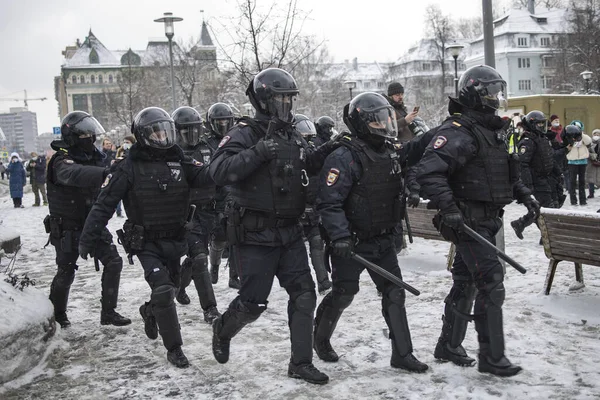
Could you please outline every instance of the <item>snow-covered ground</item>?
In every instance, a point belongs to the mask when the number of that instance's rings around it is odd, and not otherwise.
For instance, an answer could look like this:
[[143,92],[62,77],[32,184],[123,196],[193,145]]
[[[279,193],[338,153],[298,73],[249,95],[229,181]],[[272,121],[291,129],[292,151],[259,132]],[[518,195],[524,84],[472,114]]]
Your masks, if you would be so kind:
[[[288,378],[286,373],[290,350],[287,322],[287,293],[276,284],[271,294],[269,307],[259,320],[247,327],[232,341],[230,362],[224,365],[217,364],[211,353],[211,327],[204,323],[195,290],[187,290],[194,303],[178,307],[184,340],[184,350],[191,363],[191,368],[181,370],[169,365],[161,340],[152,341],[146,338],[138,308],[150,295],[138,261],[132,266],[124,263],[118,312],[134,320],[130,326],[120,328],[100,326],[100,273],[95,272],[92,261],[81,261],[71,292],[69,311],[72,328],[58,332],[53,341],[59,344],[40,366],[26,375],[0,387],[0,399],[134,399],[167,398],[198,399],[313,399],[598,399],[600,393],[600,268],[584,265],[585,289],[571,293],[568,288],[574,280],[574,267],[566,263],[559,265],[551,295],[542,294],[548,262],[538,241],[540,236],[535,227],[527,228],[525,240],[520,242],[509,227],[506,232],[507,253],[524,265],[529,271],[525,276],[509,267],[506,280],[507,295],[504,310],[507,355],[514,362],[524,366],[524,371],[515,377],[503,379],[478,373],[476,368],[463,368],[436,362],[432,353],[440,331],[443,301],[451,284],[451,276],[445,269],[448,244],[415,238],[415,242],[399,260],[406,281],[422,291],[420,298],[408,294],[407,307],[416,356],[430,365],[430,371],[420,375],[389,368],[390,343],[384,336],[385,323],[380,311],[380,300],[367,274],[363,274],[360,292],[342,317],[331,343],[342,357],[337,364],[327,364],[315,358],[315,364],[330,376],[329,385],[317,386]],[[55,270],[53,247],[42,248],[47,238],[42,223],[47,207],[32,208],[33,195],[25,193],[24,209],[15,209],[5,191],[0,196],[0,217],[6,225],[19,228],[23,245],[18,261],[18,272],[25,272],[38,281],[37,287],[47,293]],[[226,283],[224,270],[221,279],[214,288],[222,312],[236,294]],[[474,357],[477,352],[476,332],[471,324],[465,342],[466,350]],[[525,213],[524,206],[511,205],[507,208],[506,223]],[[593,212],[600,208],[600,200],[592,199],[587,207],[565,207]],[[115,218],[108,224],[111,231],[118,229],[124,220]]]

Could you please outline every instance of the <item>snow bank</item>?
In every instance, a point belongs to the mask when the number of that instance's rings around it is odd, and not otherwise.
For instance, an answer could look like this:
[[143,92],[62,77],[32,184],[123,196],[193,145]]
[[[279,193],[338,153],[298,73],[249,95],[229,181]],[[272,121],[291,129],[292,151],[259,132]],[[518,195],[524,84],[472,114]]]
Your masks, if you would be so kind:
[[0,286],[0,344],[0,384],[4,383],[21,375],[35,367],[44,355],[49,340],[55,332],[55,325],[52,305],[43,292],[33,287],[26,287],[22,292],[2,280]]

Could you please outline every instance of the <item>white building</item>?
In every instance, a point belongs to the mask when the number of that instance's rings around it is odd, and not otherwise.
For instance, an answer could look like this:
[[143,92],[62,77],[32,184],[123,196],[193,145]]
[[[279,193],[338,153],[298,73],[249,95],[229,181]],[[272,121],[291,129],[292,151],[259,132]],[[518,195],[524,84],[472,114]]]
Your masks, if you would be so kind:
[[[503,16],[494,21],[494,40],[496,69],[507,82],[508,97],[547,93],[552,91],[554,84],[554,64],[553,50],[559,34],[564,33],[567,10],[561,9],[539,9],[532,13],[526,9],[511,9]],[[484,64],[484,45],[482,36],[471,43],[470,52],[465,61],[467,67]]]

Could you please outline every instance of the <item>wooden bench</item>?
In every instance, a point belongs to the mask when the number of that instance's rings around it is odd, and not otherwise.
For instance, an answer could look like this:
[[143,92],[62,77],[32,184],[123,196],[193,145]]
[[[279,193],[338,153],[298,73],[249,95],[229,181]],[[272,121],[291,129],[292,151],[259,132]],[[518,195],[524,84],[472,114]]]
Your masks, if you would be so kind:
[[[412,234],[415,237],[419,237],[427,239],[444,241],[445,240],[433,225],[432,220],[437,213],[437,210],[429,209],[426,208],[428,202],[421,202],[418,208],[407,207],[407,212]],[[407,233],[406,222],[404,219],[404,232]]]
[[575,267],[575,278],[582,288],[584,284],[582,268],[583,264],[600,266],[600,214],[582,212],[578,211],[568,211],[543,208],[538,221],[540,226],[545,254],[550,260],[545,285],[545,292],[547,296],[550,292],[557,266],[562,261],[574,262]]

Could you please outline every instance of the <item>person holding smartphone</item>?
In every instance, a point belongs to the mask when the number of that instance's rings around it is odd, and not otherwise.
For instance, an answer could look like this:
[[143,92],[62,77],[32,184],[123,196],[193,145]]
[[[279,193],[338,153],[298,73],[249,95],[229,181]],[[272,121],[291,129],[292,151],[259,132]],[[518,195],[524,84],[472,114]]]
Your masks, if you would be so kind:
[[398,134],[397,141],[401,143],[407,142],[414,138],[415,134],[411,130],[409,126],[417,116],[419,111],[419,106],[414,107],[412,111],[409,113],[404,103],[404,88],[399,82],[391,82],[388,87],[388,93],[386,98],[395,111],[398,129]]

